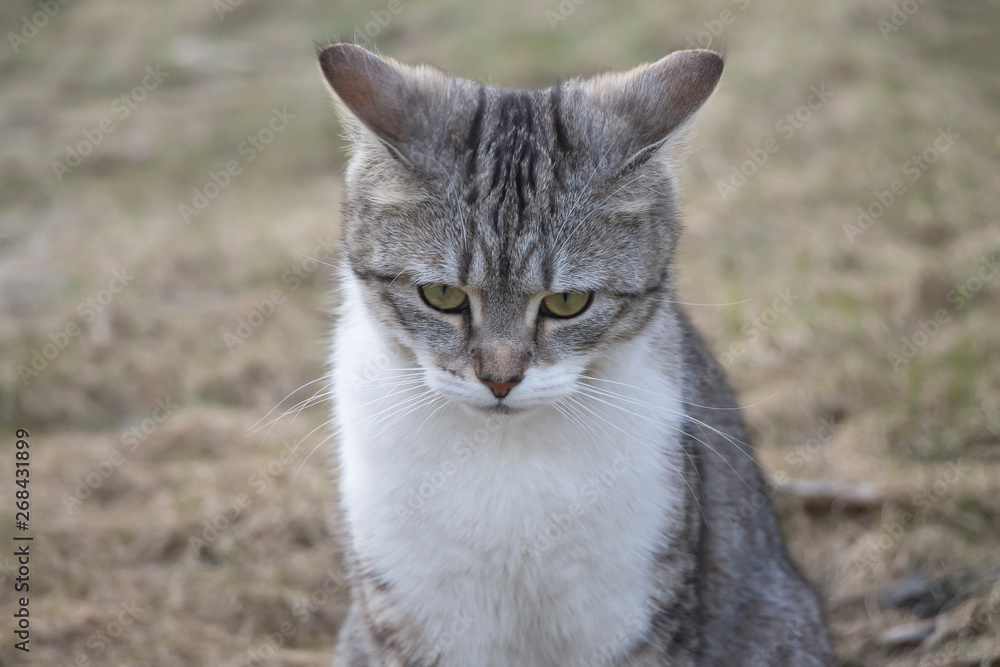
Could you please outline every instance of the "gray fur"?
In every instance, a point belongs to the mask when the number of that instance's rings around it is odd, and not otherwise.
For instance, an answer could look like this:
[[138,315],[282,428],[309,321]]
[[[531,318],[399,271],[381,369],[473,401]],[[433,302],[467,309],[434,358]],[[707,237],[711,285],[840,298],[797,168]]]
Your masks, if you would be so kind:
[[[354,141],[344,212],[345,264],[363,283],[373,314],[407,344],[417,341],[435,351],[435,363],[451,372],[504,379],[583,350],[602,350],[637,335],[655,320],[664,358],[684,380],[684,399],[690,406],[684,443],[689,459],[686,526],[680,534],[665,537],[668,544],[656,563],[660,585],[649,597],[657,613],[645,637],[619,665],[828,665],[832,659],[818,598],[789,559],[758,466],[752,459],[743,422],[721,371],[674,299],[672,260],[678,233],[675,184],[669,165],[684,124],[713,90],[723,68],[721,58],[707,52],[684,52],[630,72],[567,82],[534,92],[496,88],[446,76],[430,68],[408,68],[350,45],[333,45],[320,52],[322,71],[344,110]],[[335,667],[427,664],[417,630],[392,609],[392,591],[353,554],[354,602],[340,636]],[[413,287],[429,276],[447,276],[450,284],[465,286],[482,296],[482,312],[458,322],[445,322],[422,306]],[[570,289],[597,291],[590,318],[556,327],[523,320],[529,294]],[[739,511],[748,504],[758,508],[748,520]]]

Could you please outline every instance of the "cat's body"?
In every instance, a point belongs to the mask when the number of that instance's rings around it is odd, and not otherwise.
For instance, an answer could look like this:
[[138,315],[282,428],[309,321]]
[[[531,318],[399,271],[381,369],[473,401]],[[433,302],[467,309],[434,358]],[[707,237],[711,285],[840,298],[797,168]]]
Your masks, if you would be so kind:
[[[324,49],[320,62],[354,126],[357,151],[348,170],[342,308],[334,345],[333,380],[340,439],[340,509],[353,581],[353,604],[341,633],[334,665],[577,667],[587,665],[825,665],[829,654],[817,599],[788,559],[731,393],[673,297],[670,260],[677,232],[673,183],[660,145],[714,89],[722,62],[703,52],[621,74],[530,93],[485,87],[387,63],[354,46]],[[748,500],[759,510],[749,519],[740,513]]]

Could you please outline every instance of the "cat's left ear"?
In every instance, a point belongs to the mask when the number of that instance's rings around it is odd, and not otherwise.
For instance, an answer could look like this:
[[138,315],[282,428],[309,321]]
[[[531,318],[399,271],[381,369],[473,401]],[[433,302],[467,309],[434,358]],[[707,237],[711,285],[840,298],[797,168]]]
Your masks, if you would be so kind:
[[688,50],[673,53],[654,63],[640,66],[626,72],[600,75],[582,82],[584,92],[601,111],[605,119],[604,139],[611,142],[623,153],[629,164],[648,158],[676,132],[712,94],[721,76],[724,63],[722,57],[714,52],[702,50]]

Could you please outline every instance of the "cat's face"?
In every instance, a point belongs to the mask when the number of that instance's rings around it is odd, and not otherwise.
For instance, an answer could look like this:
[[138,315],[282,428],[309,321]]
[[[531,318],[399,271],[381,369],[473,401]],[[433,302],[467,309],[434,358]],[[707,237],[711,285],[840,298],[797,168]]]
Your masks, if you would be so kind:
[[622,75],[608,75],[532,93],[485,87],[424,68],[412,69],[379,59],[357,47],[338,45],[325,49],[320,57],[326,78],[343,103],[354,131],[355,153],[349,165],[344,225],[347,262],[374,316],[412,350],[432,391],[478,410],[515,413],[571,396],[578,380],[605,351],[640,332],[670,293],[670,261],[676,237],[675,190],[661,143],[710,94],[721,71],[721,59],[704,51],[678,55]]

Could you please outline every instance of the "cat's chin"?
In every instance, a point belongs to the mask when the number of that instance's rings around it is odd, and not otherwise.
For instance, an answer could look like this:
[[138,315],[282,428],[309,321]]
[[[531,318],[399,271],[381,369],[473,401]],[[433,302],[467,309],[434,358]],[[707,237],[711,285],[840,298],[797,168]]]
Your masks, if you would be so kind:
[[527,414],[536,410],[539,406],[512,405],[505,401],[498,401],[494,403],[487,404],[464,401],[457,401],[468,413],[480,417],[485,416],[500,419],[511,418]]
[[480,411],[495,417],[506,416],[514,416],[527,414],[536,410],[538,406],[522,406],[512,405],[502,402],[487,408],[480,408]]

